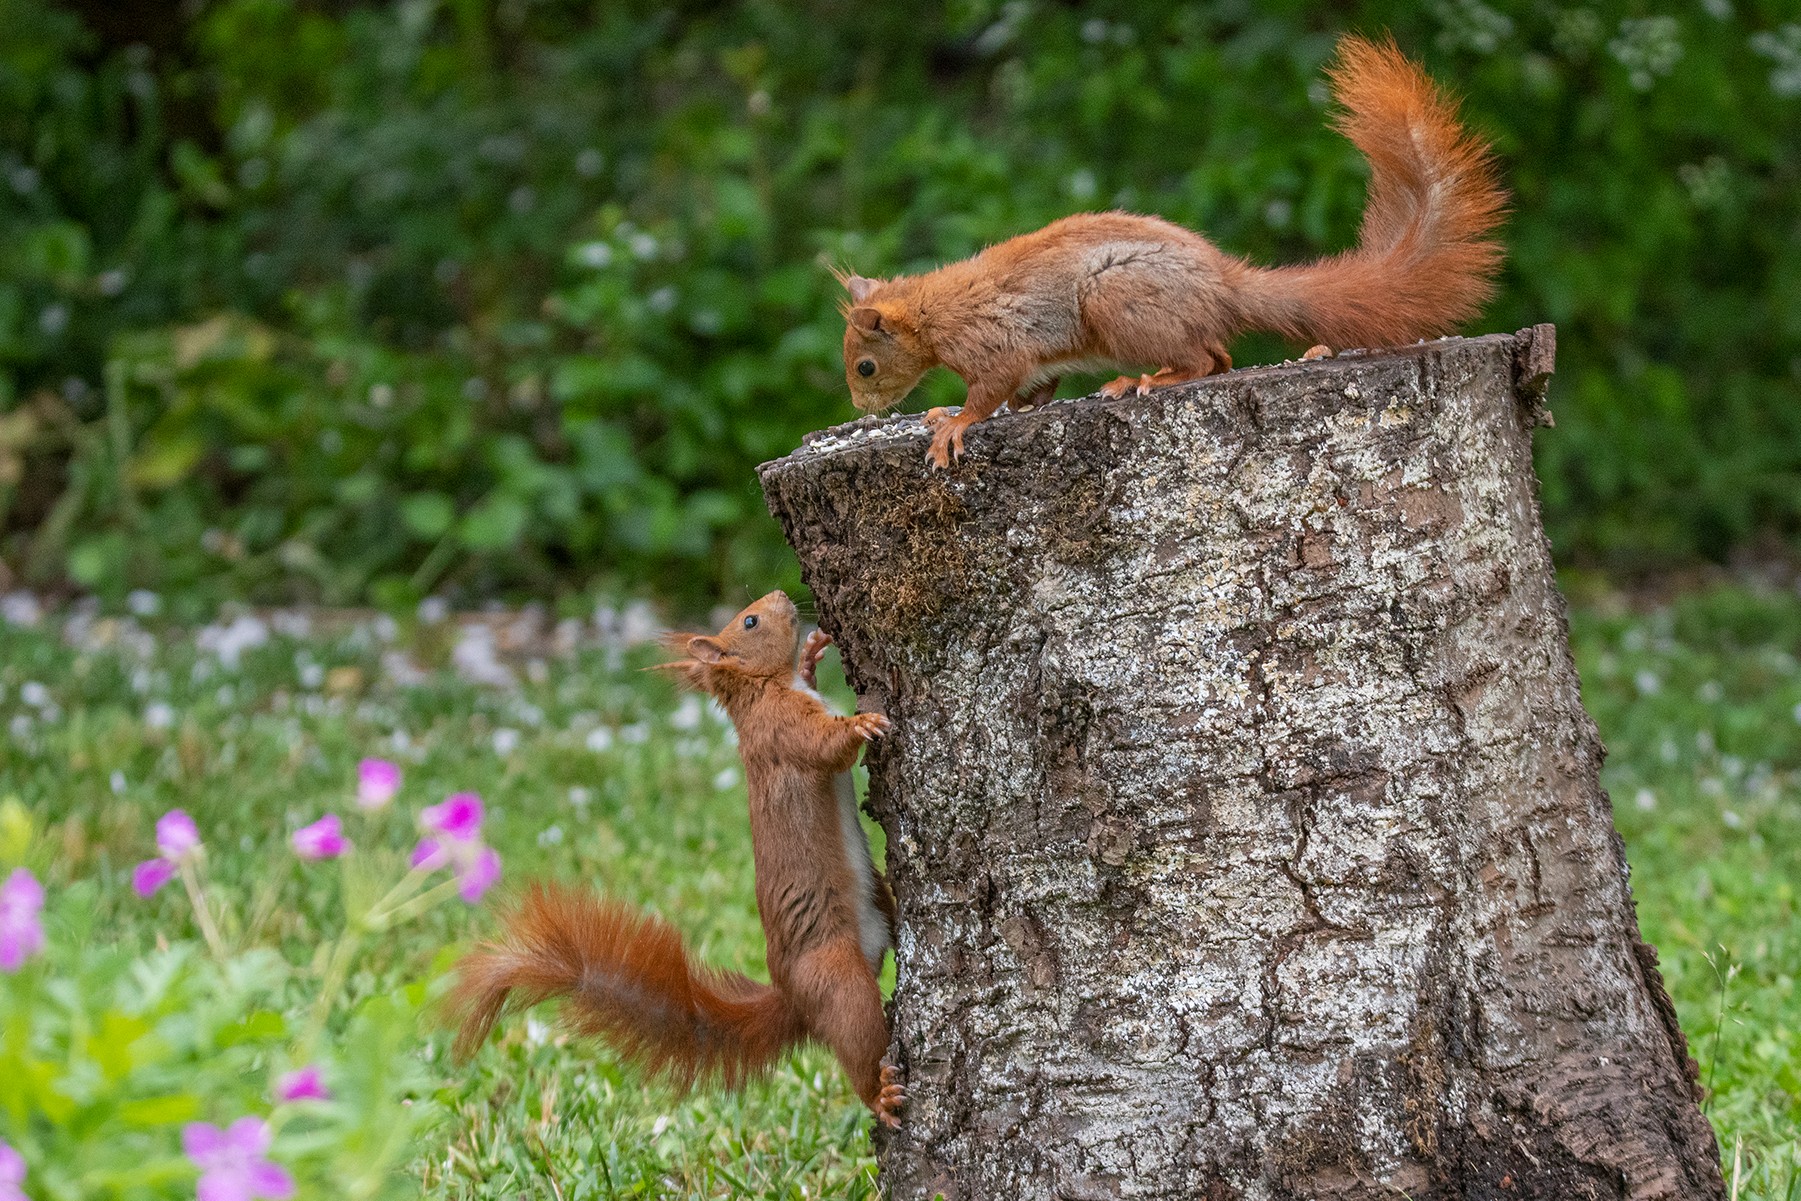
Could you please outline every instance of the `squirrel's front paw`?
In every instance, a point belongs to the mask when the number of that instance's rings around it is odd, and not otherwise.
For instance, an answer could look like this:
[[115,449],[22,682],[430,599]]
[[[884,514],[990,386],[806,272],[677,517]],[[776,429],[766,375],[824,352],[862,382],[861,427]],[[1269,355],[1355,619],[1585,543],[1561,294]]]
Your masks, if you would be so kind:
[[813,630],[808,636],[802,648],[799,671],[803,681],[809,689],[816,687],[816,669],[826,649],[834,643],[831,636],[820,630]]
[[850,719],[854,730],[864,741],[872,741],[883,736],[892,728],[892,724],[886,716],[878,713],[857,713]]
[[964,452],[963,442],[966,426],[960,422],[952,421],[940,426],[935,434],[928,452],[928,459],[938,469],[948,468],[953,459],[960,459]]
[[953,414],[949,408],[935,407],[923,415],[923,422],[934,434],[927,458],[936,468],[947,468],[953,459],[962,457],[964,434],[970,423],[963,421],[961,413]]

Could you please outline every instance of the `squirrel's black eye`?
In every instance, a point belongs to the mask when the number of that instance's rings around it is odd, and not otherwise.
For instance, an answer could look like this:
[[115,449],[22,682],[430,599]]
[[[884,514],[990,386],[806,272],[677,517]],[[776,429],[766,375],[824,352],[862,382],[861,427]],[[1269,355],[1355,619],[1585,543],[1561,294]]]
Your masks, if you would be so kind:
[[856,369],[859,375],[866,378],[874,375],[876,371],[876,363],[871,359],[863,359],[856,364]]
[[754,629],[758,624],[758,617],[755,615],[747,615],[743,621],[743,628],[747,629]]

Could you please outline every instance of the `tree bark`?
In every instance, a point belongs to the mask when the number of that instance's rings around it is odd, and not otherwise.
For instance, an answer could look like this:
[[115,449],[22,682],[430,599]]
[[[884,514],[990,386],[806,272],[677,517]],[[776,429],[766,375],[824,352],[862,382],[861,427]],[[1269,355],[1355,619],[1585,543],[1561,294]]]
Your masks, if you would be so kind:
[[869,808],[884,826],[900,917],[893,1053],[907,1072],[911,1100],[902,1129],[879,1147],[885,1191],[891,1199],[1284,1198],[1722,1198],[1716,1139],[1697,1107],[1694,1066],[1632,906],[1625,858],[1598,775],[1603,751],[1580,697],[1529,456],[1554,346],[1549,325],[1532,330],[1234,373],[1138,398],[1065,402],[977,425],[962,464],[932,472],[919,418],[866,419],[817,435],[761,476],[855,688],[897,726],[870,754]]

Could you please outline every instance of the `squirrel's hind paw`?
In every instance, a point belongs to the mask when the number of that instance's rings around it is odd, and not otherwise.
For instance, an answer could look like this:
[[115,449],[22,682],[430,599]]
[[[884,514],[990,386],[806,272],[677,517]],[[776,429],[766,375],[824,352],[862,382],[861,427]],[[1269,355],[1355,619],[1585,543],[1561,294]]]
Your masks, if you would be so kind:
[[892,1064],[883,1064],[881,1075],[882,1087],[874,1103],[871,1107],[878,1120],[892,1129],[900,1126],[899,1113],[905,1106],[907,1100],[901,1071]]
[[1136,376],[1122,375],[1103,385],[1099,390],[1101,395],[1110,399],[1117,399],[1129,394],[1146,395],[1156,386],[1155,377],[1151,374],[1147,373]]

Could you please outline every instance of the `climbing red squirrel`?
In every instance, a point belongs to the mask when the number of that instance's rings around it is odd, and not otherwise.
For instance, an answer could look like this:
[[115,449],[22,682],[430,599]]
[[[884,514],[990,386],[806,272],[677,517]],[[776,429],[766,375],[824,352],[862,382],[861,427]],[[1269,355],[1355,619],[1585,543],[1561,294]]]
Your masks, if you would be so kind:
[[577,1033],[600,1037],[623,1056],[685,1088],[706,1077],[736,1088],[805,1038],[821,1041],[834,1051],[858,1095],[882,1122],[895,1127],[905,1096],[896,1068],[882,1062],[889,1036],[877,975],[891,942],[896,907],[886,881],[874,868],[857,813],[850,773],[865,742],[882,736],[891,726],[882,714],[833,715],[814,689],[816,664],[831,640],[817,631],[800,648],[796,607],[778,590],[742,610],[716,636],[674,635],[669,644],[687,657],[664,666],[719,701],[736,727],[748,788],[757,902],[766,938],[770,985],[694,963],[676,929],[656,918],[574,888],[535,884],[506,918],[502,938],[471,953],[459,964],[449,1010],[459,1024],[457,1051],[466,1056],[479,1046],[503,1011],[566,996],[565,1020]]
[[1347,36],[1328,72],[1341,113],[1335,124],[1368,159],[1372,175],[1357,248],[1307,265],[1261,269],[1223,252],[1198,234],[1158,218],[1117,212],[1076,214],[926,274],[875,281],[846,273],[844,359],[853,403],[873,413],[899,404],[928,369],[942,364],[965,379],[969,393],[959,414],[938,407],[925,415],[935,433],[927,456],[939,468],[961,455],[966,430],[1029,390],[1026,405],[1050,400],[1061,372],[1103,364],[1152,365],[1155,373],[1119,376],[1100,391],[1114,398],[1231,369],[1227,343],[1244,330],[1269,330],[1313,346],[1308,358],[1336,349],[1400,344],[1449,332],[1478,312],[1489,296],[1504,251],[1492,236],[1505,207],[1486,143],[1459,126],[1455,103],[1393,45]]

